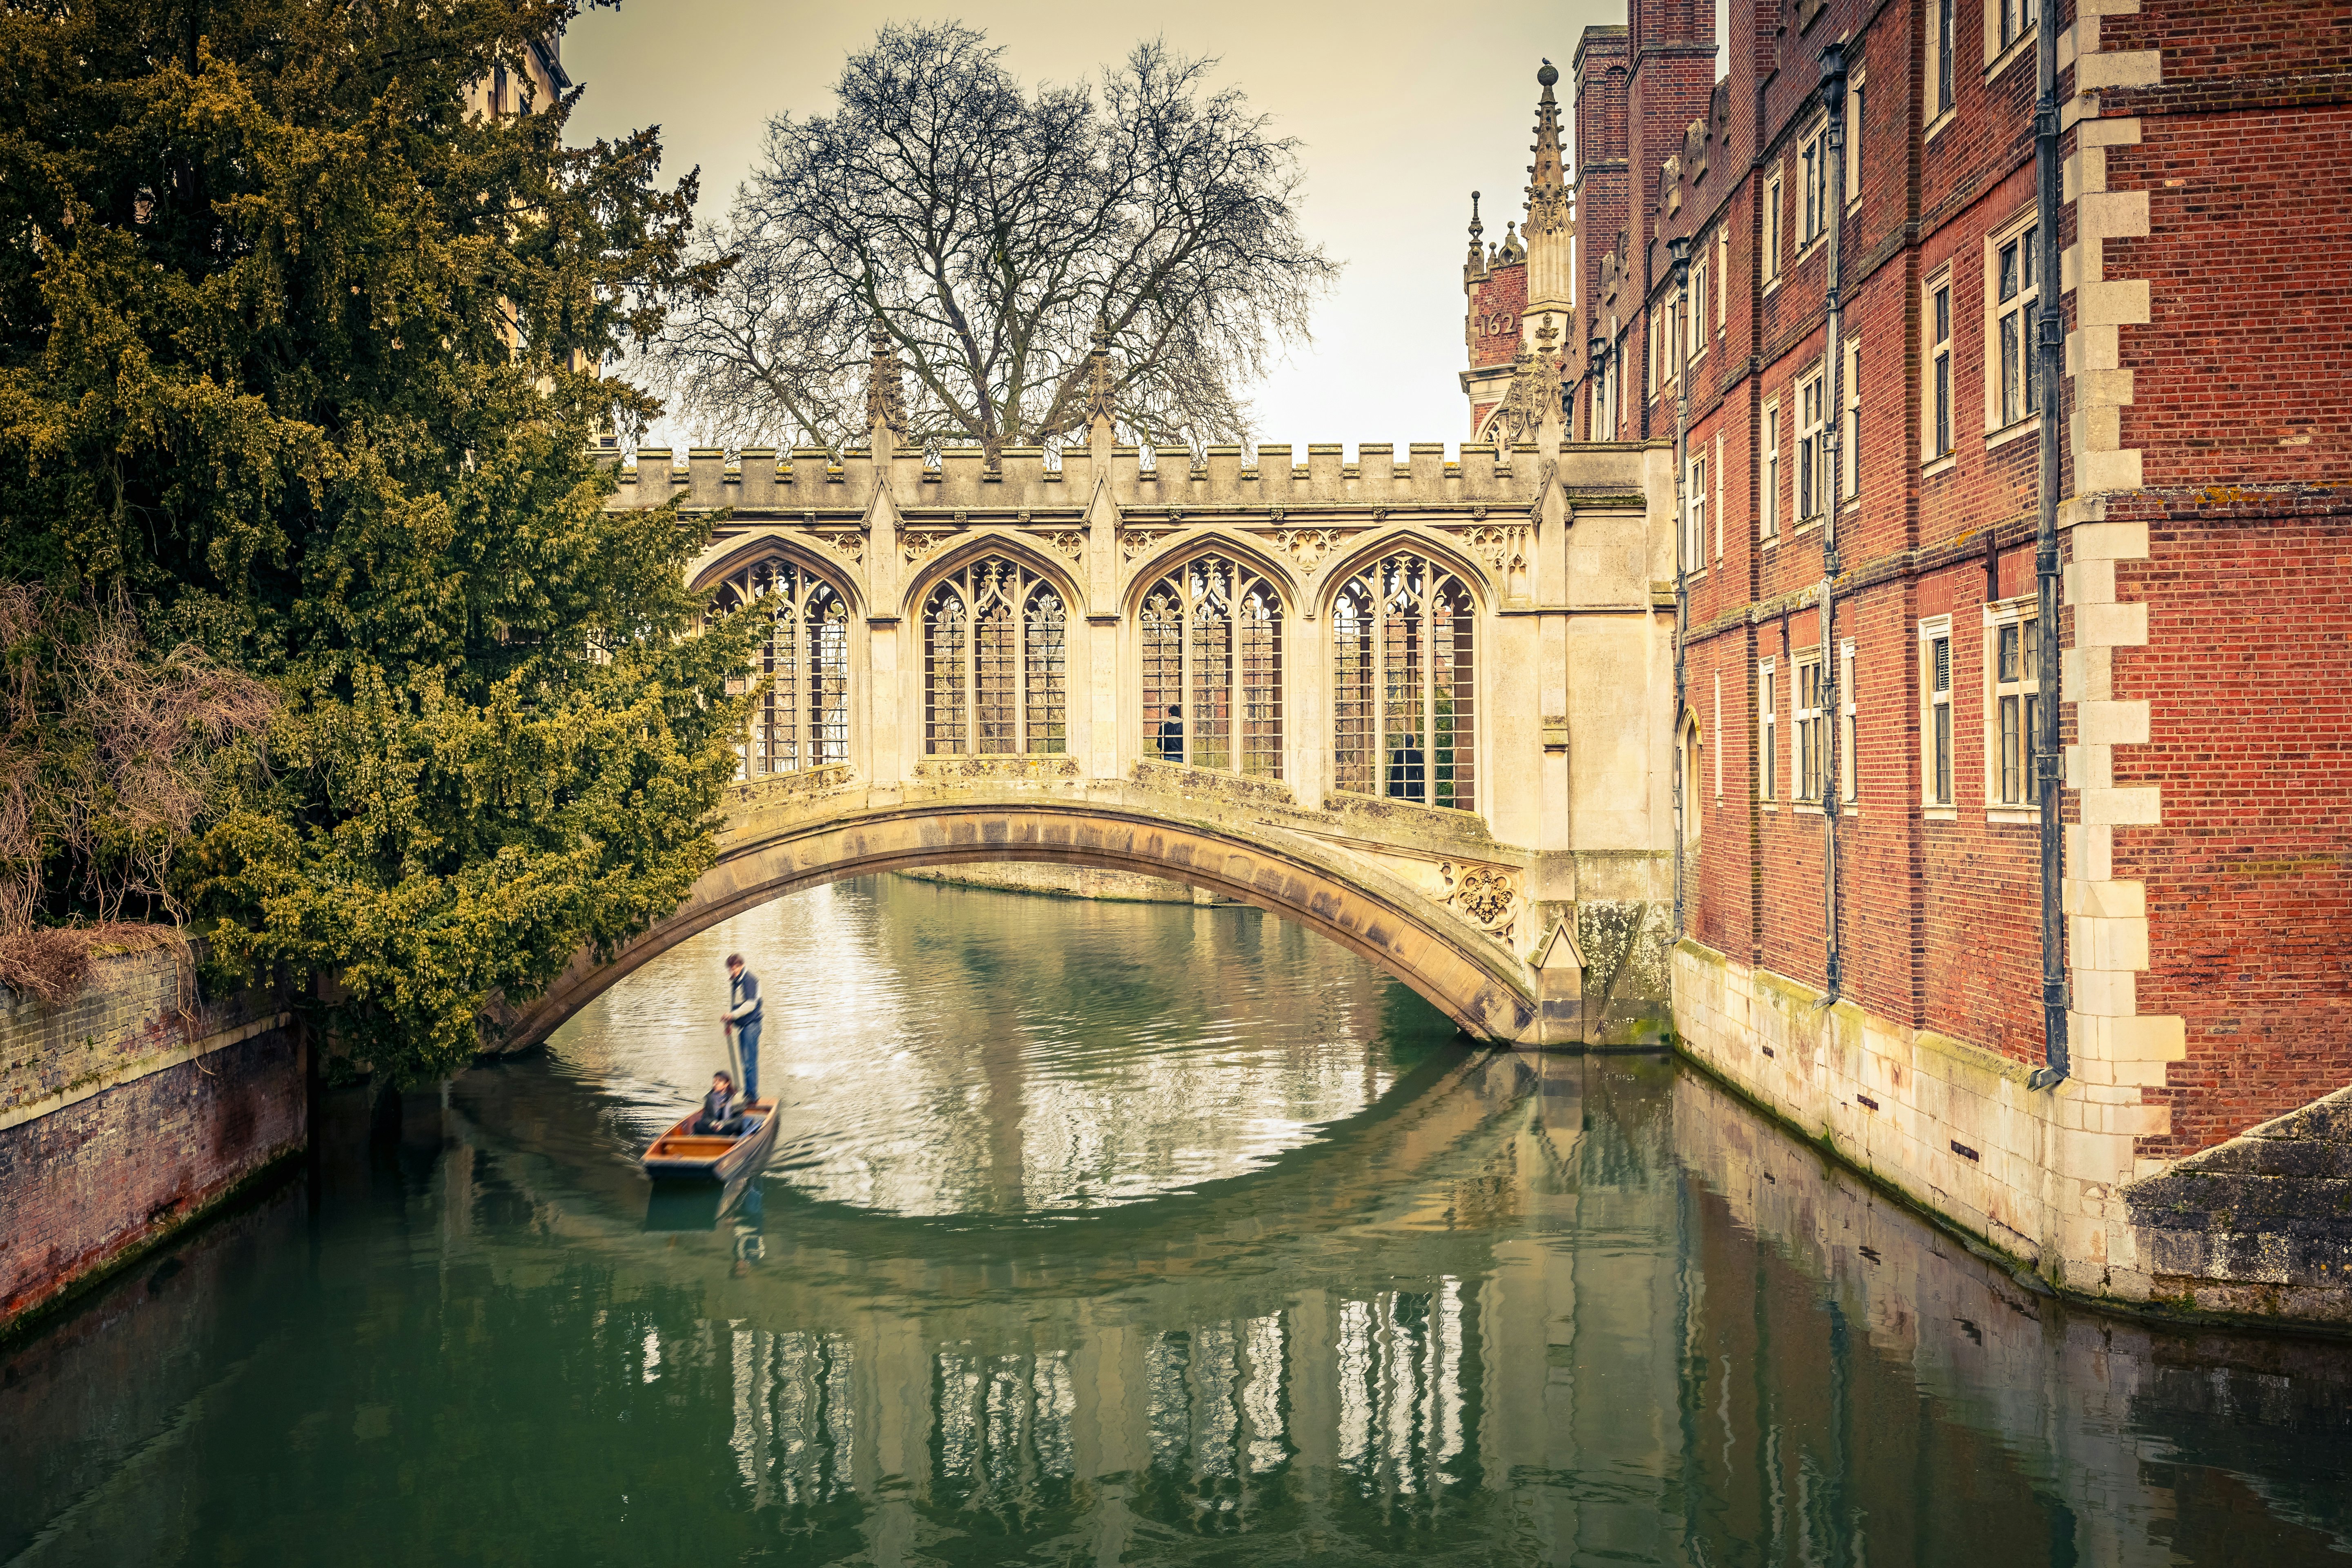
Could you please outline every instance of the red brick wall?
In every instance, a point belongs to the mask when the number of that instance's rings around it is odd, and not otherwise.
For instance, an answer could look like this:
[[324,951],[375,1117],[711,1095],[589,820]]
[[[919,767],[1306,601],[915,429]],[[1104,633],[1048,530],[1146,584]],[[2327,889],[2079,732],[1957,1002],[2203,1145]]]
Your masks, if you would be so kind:
[[2162,825],[2115,830],[2115,875],[2146,881],[2151,963],[2139,983],[2139,1010],[2184,1017],[2188,1055],[2149,1097],[2173,1107],[2171,1136],[2142,1141],[2144,1153],[2187,1154],[2352,1082],[2352,508],[2334,499],[2310,500],[2294,516],[2267,497],[2223,508],[2150,505],[2150,559],[2118,566],[2118,595],[2149,604],[2149,646],[2114,654],[2117,697],[2149,701],[2152,744],[2116,749],[2116,783],[2161,788]]
[[1511,363],[1519,350],[1521,314],[1527,300],[1527,268],[1523,262],[1492,268],[1486,278],[1470,286],[1466,330],[1470,367],[1476,370]]
[[280,1028],[126,1083],[37,1119],[0,1131],[0,1213],[8,1220],[0,1242],[0,1323],[46,1302],[71,1283],[185,1219],[274,1160],[304,1145],[308,1109],[302,1050],[291,1030]]

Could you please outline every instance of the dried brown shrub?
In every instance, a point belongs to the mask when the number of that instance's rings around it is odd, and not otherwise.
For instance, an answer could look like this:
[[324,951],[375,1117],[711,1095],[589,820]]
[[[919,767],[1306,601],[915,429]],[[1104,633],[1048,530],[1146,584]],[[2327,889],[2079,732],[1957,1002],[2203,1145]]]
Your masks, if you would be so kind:
[[[79,993],[93,952],[168,946],[185,957],[170,878],[173,858],[194,837],[227,769],[248,763],[278,705],[272,689],[184,645],[158,652],[149,647],[127,602],[81,603],[30,584],[0,583],[0,983],[52,1005]],[[163,919],[160,927],[124,919],[132,912]]]

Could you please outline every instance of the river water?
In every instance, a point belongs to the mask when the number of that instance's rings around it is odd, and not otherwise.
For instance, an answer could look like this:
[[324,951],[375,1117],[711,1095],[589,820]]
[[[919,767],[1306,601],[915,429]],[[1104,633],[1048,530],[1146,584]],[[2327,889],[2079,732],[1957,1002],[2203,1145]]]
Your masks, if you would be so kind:
[[[0,1563],[2347,1563],[2352,1542],[2352,1352],[2338,1342],[2167,1332],[2045,1302],[1669,1060],[1472,1050],[1422,1002],[1339,948],[1246,909],[1077,903],[885,879],[822,889],[751,912],[649,964],[564,1028],[545,1055],[471,1072],[437,1092],[331,1096],[310,1175],[142,1265],[36,1337],[0,1348]],[[731,1206],[651,1204],[632,1157],[723,1062],[720,960],[741,950],[768,988],[761,1083],[790,1108],[774,1160]]]

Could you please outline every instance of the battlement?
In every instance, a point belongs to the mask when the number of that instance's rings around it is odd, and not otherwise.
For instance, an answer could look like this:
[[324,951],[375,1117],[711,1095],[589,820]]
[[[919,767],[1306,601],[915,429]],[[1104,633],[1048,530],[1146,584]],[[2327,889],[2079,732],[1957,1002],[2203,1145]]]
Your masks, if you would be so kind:
[[[1121,512],[1175,517],[1195,511],[1274,511],[1321,508],[1363,511],[1448,510],[1533,504],[1539,497],[1546,463],[1535,444],[1464,444],[1451,460],[1443,442],[1413,443],[1400,453],[1391,443],[1360,443],[1351,462],[1343,444],[1309,444],[1301,461],[1290,445],[1217,445],[1200,454],[1160,452],[1150,467],[1136,446],[1111,446],[1103,475],[1109,499]],[[872,449],[748,448],[731,464],[719,448],[692,447],[679,468],[670,448],[646,447],[620,469],[616,509],[650,508],[679,497],[689,510],[731,508],[749,514],[864,516],[875,500],[878,465]],[[901,512],[1009,512],[1075,519],[1087,511],[1097,489],[1095,453],[1082,447],[1066,449],[1057,468],[1038,447],[1004,447],[992,469],[982,447],[947,447],[929,465],[919,450],[898,449],[887,459],[890,495]],[[1565,447],[1556,468],[1570,495],[1637,495],[1643,487],[1642,447],[1624,444]]]

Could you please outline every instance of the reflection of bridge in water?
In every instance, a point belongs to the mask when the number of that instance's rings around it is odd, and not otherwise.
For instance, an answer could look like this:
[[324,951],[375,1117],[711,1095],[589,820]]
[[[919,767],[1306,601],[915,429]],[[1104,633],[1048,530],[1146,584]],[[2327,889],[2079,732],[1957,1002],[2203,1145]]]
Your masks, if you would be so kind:
[[1379,963],[1480,1039],[1553,1043],[1654,1034],[1664,1016],[1670,830],[1672,482],[1666,446],[1562,445],[1556,417],[1519,446],[1413,447],[1402,464],[1389,447],[1312,447],[1298,466],[1287,447],[1209,447],[1196,466],[1144,467],[1103,418],[1051,468],[1039,451],[921,453],[877,426],[871,447],[840,454],[696,451],[679,474],[667,451],[641,450],[614,504],[729,511],[693,574],[727,611],[769,617],[757,699],[720,859],[679,910],[609,965],[583,960],[509,1025],[511,1044],[532,1044],[635,964],[755,903],[842,877],[961,859],[1046,860],[1140,872],[1205,887],[1300,922]]
[[[610,1258],[622,1295],[604,1303],[599,1351],[629,1382],[675,1380],[729,1414],[721,1440],[747,1500],[814,1550],[915,1562],[956,1532],[1048,1534],[1075,1556],[1112,1562],[1144,1537],[1246,1535],[1268,1562],[1339,1551],[1414,1520],[1450,1547],[1557,1562],[1599,1552],[1662,1561],[1938,1561],[1948,1542],[2041,1561],[2063,1534],[2086,1561],[2165,1561],[2178,1486],[2232,1487],[2233,1464],[2262,1471],[2265,1439],[2230,1411],[2259,1409],[2274,1428],[2341,1427],[2326,1412],[2347,1391],[2342,1368],[2307,1356],[2200,1369],[2185,1382],[2145,1330],[2063,1314],[1767,1127],[1706,1081],[1657,1063],[1478,1056],[1414,1075],[1382,1103],[1265,1172],[1057,1226],[896,1219],[769,1195],[760,1262],[738,1260],[747,1225],[661,1247],[638,1232],[622,1184],[591,1198],[571,1186],[587,1169],[519,1151],[493,1156],[570,1255]],[[2339,1500],[2251,1494],[2238,1503],[2323,1542],[2352,1535]],[[484,1151],[500,1148],[496,1095],[464,1106]],[[2165,1443],[2133,1436],[2148,1411],[2162,1410]],[[554,1269],[514,1258],[503,1273]]]

